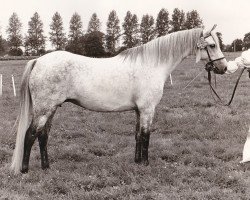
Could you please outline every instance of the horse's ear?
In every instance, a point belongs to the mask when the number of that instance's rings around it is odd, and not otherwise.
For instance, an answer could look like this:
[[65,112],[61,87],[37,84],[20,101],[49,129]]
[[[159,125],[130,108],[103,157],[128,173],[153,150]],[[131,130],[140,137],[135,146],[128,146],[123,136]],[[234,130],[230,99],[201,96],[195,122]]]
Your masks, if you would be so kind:
[[217,26],[217,24],[214,24],[214,25],[210,31],[211,33]]
[[205,38],[208,36],[210,36],[212,31],[217,27],[217,24],[213,24],[215,25],[210,29],[209,29],[203,34]]
[[198,48],[196,52],[196,63],[198,63],[200,61],[201,57],[201,50]]

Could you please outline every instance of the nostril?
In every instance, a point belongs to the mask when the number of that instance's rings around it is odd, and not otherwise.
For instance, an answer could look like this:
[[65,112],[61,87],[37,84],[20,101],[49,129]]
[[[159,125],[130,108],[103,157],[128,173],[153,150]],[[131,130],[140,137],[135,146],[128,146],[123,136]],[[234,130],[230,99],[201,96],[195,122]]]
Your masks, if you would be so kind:
[[227,67],[225,67],[224,71],[227,71]]

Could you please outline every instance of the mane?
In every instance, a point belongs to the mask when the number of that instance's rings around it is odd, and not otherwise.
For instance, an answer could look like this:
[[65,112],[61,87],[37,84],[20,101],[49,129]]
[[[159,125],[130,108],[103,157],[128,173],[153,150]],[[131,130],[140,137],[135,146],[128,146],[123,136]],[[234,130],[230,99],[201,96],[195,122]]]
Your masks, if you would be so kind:
[[122,52],[118,55],[124,59],[123,61],[128,60],[132,62],[136,62],[139,57],[142,63],[149,62],[155,64],[155,65],[165,63],[169,60],[174,60],[178,59],[183,58],[183,54],[187,51],[187,48],[191,50],[191,54],[195,53],[197,49],[197,44],[202,34],[203,28],[196,28],[198,29],[193,29],[176,32],[160,37],[140,46],[129,49]]

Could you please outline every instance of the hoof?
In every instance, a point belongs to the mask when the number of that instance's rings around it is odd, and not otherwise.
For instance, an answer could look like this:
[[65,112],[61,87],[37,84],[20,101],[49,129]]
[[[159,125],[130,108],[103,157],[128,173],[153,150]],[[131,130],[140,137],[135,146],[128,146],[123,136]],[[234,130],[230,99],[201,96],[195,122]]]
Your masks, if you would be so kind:
[[141,163],[145,166],[148,166],[149,165],[149,161],[147,160],[146,160]]
[[41,166],[43,170],[49,169],[49,167],[50,169],[49,164],[45,164]]
[[24,168],[19,171],[24,174],[28,173],[28,168]]
[[140,164],[141,162],[141,158],[135,158],[134,162],[135,160],[135,163]]

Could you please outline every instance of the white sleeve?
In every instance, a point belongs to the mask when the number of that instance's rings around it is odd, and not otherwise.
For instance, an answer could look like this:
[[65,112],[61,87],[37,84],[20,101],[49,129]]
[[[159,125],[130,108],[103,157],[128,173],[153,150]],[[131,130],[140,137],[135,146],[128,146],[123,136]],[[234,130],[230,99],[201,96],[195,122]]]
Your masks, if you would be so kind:
[[248,50],[247,50],[243,52],[242,53],[241,58],[242,56],[242,61],[246,67],[250,67],[250,49]]

